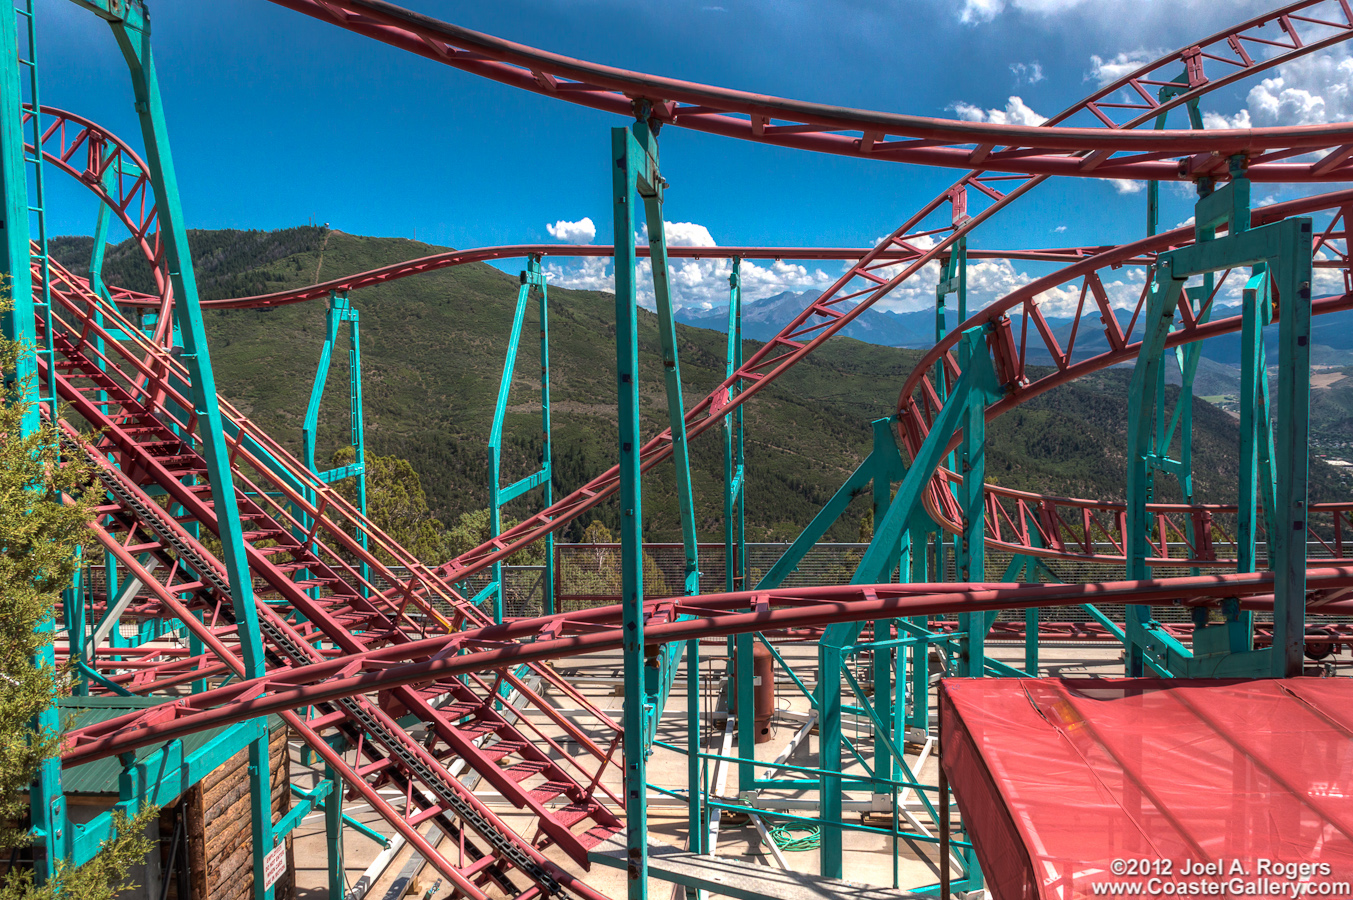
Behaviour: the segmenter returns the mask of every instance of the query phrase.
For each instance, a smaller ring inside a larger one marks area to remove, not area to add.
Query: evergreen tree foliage
[[[32,351],[0,337],[0,374],[5,378],[0,401],[0,852],[9,857],[33,843],[28,827],[29,790],[41,762],[58,754],[64,737],[58,732],[35,730],[36,716],[70,691],[68,672],[37,661],[52,642],[54,621],[63,590],[70,587],[91,536],[87,526],[91,516],[86,492],[92,476],[90,464],[82,454],[63,454],[59,430],[49,422],[25,436],[21,426],[28,406],[24,398],[32,383],[14,378],[20,353]],[[151,849],[141,832],[158,810],[149,807],[133,820],[119,818],[116,837],[90,862],[78,868],[59,864],[56,876],[41,886],[34,885],[31,871],[12,866],[0,879],[0,900],[42,900],[55,897],[106,900],[127,886],[127,871]]]

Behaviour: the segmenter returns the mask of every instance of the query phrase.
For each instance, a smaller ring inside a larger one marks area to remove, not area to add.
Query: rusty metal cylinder
[[[758,640],[753,642],[752,664],[754,701],[753,707],[755,730],[755,743],[760,744],[771,740],[770,726],[775,710],[774,660],[771,651]],[[737,707],[737,683],[738,657],[735,653],[731,684],[728,693],[728,704],[731,712],[736,713]]]

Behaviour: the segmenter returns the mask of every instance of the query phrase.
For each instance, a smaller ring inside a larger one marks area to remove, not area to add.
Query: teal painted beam
[[[1302,675],[1305,630],[1306,574],[1308,519],[1311,288],[1312,280],[1312,221],[1308,218],[1284,220],[1279,258],[1269,264],[1282,303],[1279,321],[1277,424],[1274,434],[1276,474],[1275,500],[1276,522],[1269,541],[1270,567],[1274,573],[1274,628],[1270,674],[1276,678]]]
[[[985,344],[985,328],[975,328],[964,334],[963,342],[969,346],[967,362],[923,443],[916,453],[883,517],[876,517],[874,535],[850,583],[871,584],[887,581],[897,561],[897,549],[904,533],[909,530],[921,508],[921,499],[933,473],[944,458],[950,438],[966,423],[969,403],[984,407],[986,399],[999,395],[1000,385]],[[862,625],[858,623],[828,625],[819,647],[819,752],[822,769],[839,773],[843,766],[842,749],[845,742],[841,730],[841,676],[845,648],[857,641]],[[841,878],[843,852],[840,801],[841,783],[839,774],[820,778],[819,805],[823,819],[820,859],[821,874]]]
[[[638,367],[637,286],[635,280],[634,216],[632,204],[637,192],[638,162],[646,155],[628,128],[612,128],[612,153],[615,283],[617,406],[619,449],[619,486],[621,547],[624,702],[624,771],[627,859],[627,896],[632,900],[647,900],[648,869],[646,760],[651,737],[643,633],[643,552]],[[649,137],[647,124],[641,121],[634,126],[635,132]]]
[[[243,536],[208,344],[193,269],[163,106],[154,64],[149,31],[126,19],[110,23],[131,75],[136,110],[140,121],[148,170],[155,193],[160,239],[176,299],[174,315],[183,337],[183,361],[188,370],[192,398],[217,519],[246,676],[256,679],[264,674],[265,665],[251,576],[245,555]],[[250,744],[250,776],[253,810],[251,829],[255,851],[253,863],[255,883],[263,884],[263,856],[273,845],[266,736]],[[271,900],[272,890],[263,892],[264,900]]]
[[[39,403],[43,400],[34,352],[43,352],[36,341],[35,316],[43,311],[51,336],[48,286],[43,278],[41,302],[35,303],[31,267],[30,241],[38,242],[42,270],[46,270],[46,235],[41,211],[43,196],[40,141],[33,144],[35,152],[31,158],[24,152],[25,136],[21,110],[25,97],[35,108],[39,106],[33,4],[0,3],[0,119],[0,187],[4,194],[3,220],[0,224],[0,279],[0,298],[10,300],[10,307],[0,314],[0,321],[5,337],[22,345],[13,372],[6,373],[6,388],[13,392],[13,402],[22,405],[21,437],[33,435],[40,427]],[[30,794],[32,832],[35,838],[35,878],[40,884],[50,877],[58,860],[69,856],[70,834],[58,760],[40,762]],[[39,713],[32,725],[36,731],[59,733],[62,724],[54,704]],[[45,643],[33,659],[37,666],[56,668],[53,644]],[[50,619],[39,624],[39,631],[53,636],[56,623]],[[30,122],[34,135],[40,130],[36,116]],[[30,164],[35,194],[29,194]],[[30,211],[38,210],[34,229]]]
[[[318,474],[319,470],[316,459],[318,416],[332,361],[332,352],[336,342],[340,318],[337,311],[340,304],[347,305],[347,294],[340,295],[331,291],[329,302],[326,308],[325,330],[318,362],[302,425],[303,460],[311,472]]]
[[[267,719],[256,719],[230,726],[184,758],[182,742],[174,741],[123,769],[119,786],[120,798],[116,806],[84,824],[73,824],[71,863],[76,866],[83,865],[102,849],[103,843],[114,836],[113,815],[119,809],[131,817],[145,805],[162,806],[172,803],[191,787],[249,745],[260,740],[267,742]]]
[[[346,292],[331,292],[326,312],[325,329],[320,356],[302,424],[302,456],[307,468],[322,482],[329,484],[351,478],[356,478],[357,507],[364,516],[367,512],[367,488],[364,440],[359,314]],[[339,331],[343,322],[348,324],[349,435],[351,445],[354,449],[354,464],[322,471],[316,461],[318,418]],[[313,503],[316,499],[313,491],[288,474],[282,476],[303,496]],[[275,471],[284,469],[270,454],[263,452],[260,457]],[[359,567],[364,581],[370,580],[369,564],[362,562]],[[356,536],[363,547],[367,546],[368,536],[364,530],[358,529]],[[308,529],[311,520],[305,514],[298,514],[298,521]],[[232,423],[227,422],[225,428],[227,435],[232,437]],[[247,443],[252,446],[257,444],[251,438]],[[364,594],[369,590],[363,585]]]
[[[969,391],[962,415],[963,438],[960,444],[959,471],[963,479],[958,491],[959,508],[962,514],[962,531],[958,539],[957,577],[960,582],[985,582],[985,549],[984,532],[985,522],[984,493],[986,446],[985,408],[1000,395],[994,390],[994,382],[988,382],[983,389]],[[970,677],[982,677],[985,673],[985,637],[990,625],[984,614],[961,613],[958,620],[965,639],[961,646],[960,673]],[[959,345],[960,367],[964,371],[971,365],[974,349],[986,356],[986,347],[979,345],[975,348],[973,340],[965,340]]]
[[[670,292],[670,279],[663,213],[664,180],[659,173],[657,138],[645,129],[646,138],[638,140],[645,149],[637,179],[637,191],[643,199],[649,238],[651,265],[666,397],[684,554],[684,595],[691,596],[700,593],[698,549],[692,485],[674,312]]]
[[[501,509],[505,504],[532,489],[543,485],[547,488],[546,506],[552,498],[550,449],[548,327],[546,283],[539,255],[531,255],[521,277],[488,443],[489,487],[489,528],[491,537],[496,538],[502,531]],[[503,433],[526,311],[532,295],[539,296],[541,353],[542,431],[543,448],[540,469],[505,488],[501,484]],[[552,608],[554,542],[552,533],[546,543],[547,572],[545,606]],[[494,621],[502,622],[504,593],[501,588],[495,592]],[[501,585],[503,574],[502,562],[494,562],[490,571],[491,584]]]
[[[543,470],[523,478],[500,491],[499,496],[500,504],[504,504],[529,491],[546,483],[550,478],[550,474]]]
[[[740,404],[731,416],[724,416],[724,526],[725,548],[725,589],[730,592],[740,590],[746,584],[747,572],[745,525],[744,407]],[[741,324],[742,302],[740,258],[734,257],[731,261],[725,380],[731,379],[742,367],[743,355]],[[741,393],[743,383],[739,380],[729,385],[729,400]]]
[[[29,348],[36,347],[35,315],[30,251],[29,200],[25,161],[19,53],[16,37],[19,27],[13,3],[0,5],[0,155],[0,186],[3,190],[3,219],[0,223],[0,274],[6,278],[5,292],[12,305],[0,317],[5,337]],[[28,405],[21,426],[25,435],[33,433],[39,426],[36,359],[30,352],[21,353],[12,377],[19,390],[17,401]]]

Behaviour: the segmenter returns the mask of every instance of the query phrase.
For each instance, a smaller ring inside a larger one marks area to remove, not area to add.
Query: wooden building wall
[[[184,798],[188,854],[193,900],[245,900],[253,896],[253,848],[251,828],[252,815],[248,773],[248,749],[237,754],[189,790]],[[269,743],[272,818],[275,824],[291,806],[286,728],[272,730]],[[274,893],[276,900],[293,900],[295,882],[292,837],[287,836],[287,871],[276,883]]]

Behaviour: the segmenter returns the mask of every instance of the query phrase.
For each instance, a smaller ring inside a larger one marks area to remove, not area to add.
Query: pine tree
[[[82,453],[63,453],[60,431],[51,422],[24,436],[21,425],[28,408],[25,396],[31,385],[12,377],[23,347],[0,337],[0,375],[6,379],[0,393],[0,853],[13,859],[12,852],[33,843],[27,828],[22,826],[28,816],[28,792],[40,763],[60,753],[62,734],[35,730],[36,715],[70,692],[68,672],[36,661],[53,639],[52,625],[63,590],[71,586],[85,545],[90,541],[88,491],[92,476],[91,465]],[[134,819],[119,818],[117,834],[94,859],[80,868],[58,864],[56,876],[39,887],[33,884],[31,871],[12,866],[0,879],[0,900],[42,900],[55,897],[104,900],[126,887],[127,871],[151,849],[141,832],[157,810],[149,807]]]

